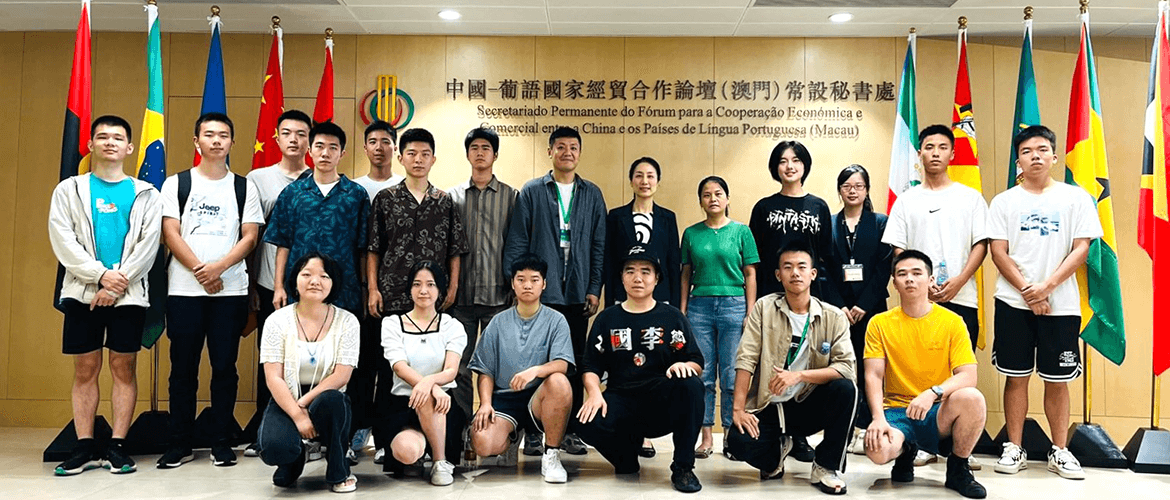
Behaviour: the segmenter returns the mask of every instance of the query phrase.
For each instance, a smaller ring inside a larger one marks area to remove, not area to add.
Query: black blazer
[[[886,309],[892,252],[892,247],[880,241],[887,223],[887,216],[866,209],[862,214],[856,228],[857,235],[853,251],[850,252],[846,238],[847,232],[843,211],[832,216],[832,252],[826,259],[829,289],[825,298],[829,303],[842,308],[857,306],[868,312],[882,311]],[[863,264],[864,281],[846,283],[842,266],[849,263],[851,256],[857,264]]]
[[[680,238],[675,213],[655,203],[652,208],[653,226],[649,251],[657,255],[662,267],[662,276],[655,288],[653,296],[658,301],[678,307],[680,303],[681,273]],[[606,220],[606,245],[603,269],[603,279],[606,297],[602,305],[607,306],[626,300],[626,294],[621,278],[622,269],[620,264],[631,246],[636,244],[633,219],[633,201],[624,205],[613,209],[608,212]]]

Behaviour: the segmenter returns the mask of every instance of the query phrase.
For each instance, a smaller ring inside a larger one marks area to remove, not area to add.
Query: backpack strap
[[[177,174],[178,182],[178,190],[177,194],[179,206],[179,215],[180,221],[185,214],[185,206],[190,194],[192,182],[190,170],[185,170]]]
[[[240,226],[242,229],[244,211],[246,200],[247,183],[245,177],[233,173],[234,179],[234,187],[238,211],[238,219],[240,222]]]

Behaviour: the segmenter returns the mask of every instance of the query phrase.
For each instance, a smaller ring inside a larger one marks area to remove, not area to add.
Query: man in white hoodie
[[[123,172],[123,161],[133,150],[131,126],[122,117],[102,116],[91,122],[91,172],[66,179],[58,184],[52,195],[48,228],[52,247],[65,272],[61,285],[57,307],[64,312],[63,352],[74,357],[75,369],[72,388],[73,417],[78,441],[71,457],[56,467],[55,475],[71,475],[104,466],[114,473],[127,473],[136,471],[136,464],[121,448],[133,417],[137,392],[135,368],[149,302],[147,275],[154,263],[160,239],[161,211],[158,192],[150,183],[129,177]],[[107,349],[112,380],[113,435],[107,450],[98,450],[94,441],[94,420],[100,397],[98,379],[101,370],[103,347]]]

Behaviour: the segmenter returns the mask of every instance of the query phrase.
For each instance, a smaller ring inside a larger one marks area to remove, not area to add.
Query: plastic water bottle
[[[936,283],[940,286],[944,283],[949,279],[949,275],[945,261],[940,261],[936,278]]]

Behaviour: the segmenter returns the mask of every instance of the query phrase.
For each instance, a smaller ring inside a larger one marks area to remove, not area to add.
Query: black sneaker
[[[187,462],[193,460],[194,456],[191,448],[179,447],[170,447],[168,451],[161,456],[157,462],[156,466],[160,469],[169,469],[176,468]]]
[[[571,455],[583,455],[587,454],[587,447],[583,441],[575,434],[566,434],[562,441],[562,445],[561,448],[567,453]]]
[[[107,450],[104,464],[103,466],[109,469],[112,474],[121,474],[132,473],[136,471],[136,464],[134,460],[126,454],[120,442],[112,442]]]
[[[92,440],[81,440],[69,458],[56,466],[54,473],[58,476],[66,476],[75,475],[88,470],[99,468],[103,466],[103,461],[101,457],[93,451]]]
[[[524,434],[524,443],[522,453],[526,456],[540,456],[544,453],[543,444],[543,433],[532,433],[525,431]]]
[[[292,486],[303,472],[307,459],[307,447],[302,446],[301,454],[292,463],[278,466],[272,477],[273,484],[279,487],[288,487]]]
[[[702,486],[698,479],[693,472],[693,468],[686,468],[676,467],[673,463],[671,466],[671,482],[674,488],[678,491],[686,493],[694,493],[700,491]]]
[[[964,497],[981,499],[986,497],[987,493],[985,487],[975,480],[974,476],[969,469],[967,458],[959,458],[952,454],[947,460],[945,487],[954,490]]]
[[[914,459],[918,449],[917,445],[904,444],[902,453],[895,459],[893,467],[891,471],[891,481],[901,483],[908,483],[914,481]]]
[[[211,452],[212,465],[222,467],[235,466],[237,458],[235,452],[226,444],[221,443],[213,446]]]
[[[793,446],[789,456],[794,459],[800,462],[810,463],[815,459],[815,451],[809,444],[806,436],[792,436],[792,440]]]
[[[255,442],[248,445],[242,454],[246,457],[258,457],[260,451],[258,442]]]

